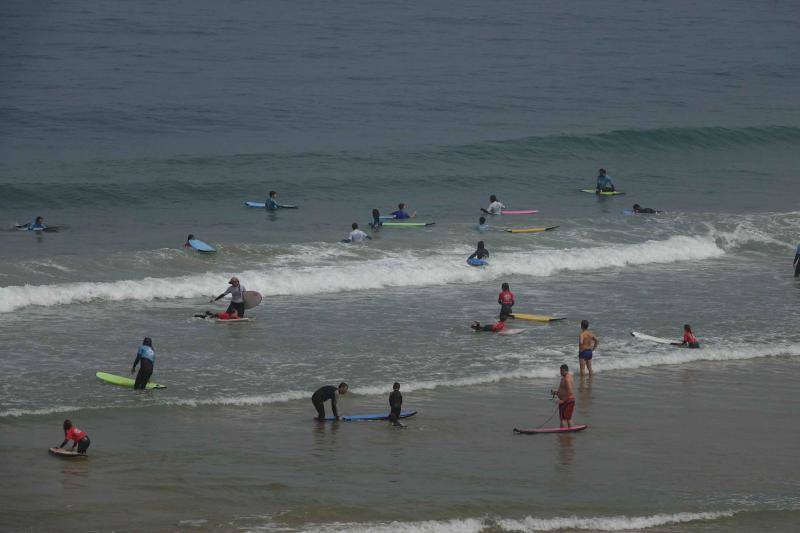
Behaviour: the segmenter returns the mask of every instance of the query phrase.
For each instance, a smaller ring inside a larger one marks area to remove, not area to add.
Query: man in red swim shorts
[[[559,399],[559,404],[558,404],[560,420],[560,427],[567,428],[573,426],[572,419],[575,403],[575,398],[573,394],[573,377],[569,372],[568,365],[562,364],[560,368],[560,373],[562,378],[557,391],[551,391],[551,393],[557,395]]]

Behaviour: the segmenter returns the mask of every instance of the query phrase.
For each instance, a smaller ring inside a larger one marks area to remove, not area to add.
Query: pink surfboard
[[[524,215],[537,214],[539,210],[503,210],[500,214],[507,215]]]
[[[532,429],[522,429],[514,428],[514,433],[525,434],[533,434],[556,433],[563,433],[576,432],[584,430],[588,428],[588,425],[579,425],[565,428],[557,427],[548,428]]]

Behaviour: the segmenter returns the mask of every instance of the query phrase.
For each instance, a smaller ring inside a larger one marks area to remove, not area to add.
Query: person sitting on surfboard
[[[246,291],[245,287],[241,285],[237,277],[233,276],[229,281],[229,286],[225,292],[210,301],[212,303],[222,298],[227,294],[231,294],[231,301],[226,312],[231,313],[235,308],[240,318],[244,318],[245,313],[244,294]]]
[[[652,214],[661,213],[661,211],[650,208],[643,208],[638,204],[634,204],[632,209],[633,213],[640,214]]]
[[[73,441],[72,450],[74,451],[77,444],[77,453],[86,455],[86,451],[91,443],[89,438],[86,432],[80,430],[76,427],[74,427],[71,421],[68,419],[63,422],[63,428],[65,435],[64,441],[57,448],[63,449],[64,447],[70,440]]]
[[[606,174],[606,170],[604,168],[600,168],[598,172],[596,190],[596,192],[615,192],[615,187],[610,177]]]
[[[211,311],[206,310],[204,314],[195,314],[194,317],[208,319],[213,318],[223,320],[236,320],[240,319],[240,318],[236,309],[234,309],[229,312],[225,312],[215,313]]]
[[[498,297],[498,302],[501,306],[500,315],[512,315],[512,308],[515,302],[514,294],[510,290],[509,283],[502,283],[501,289],[502,290]]]
[[[471,328],[476,331],[480,331],[499,332],[505,330],[505,323],[507,319],[507,315],[502,314],[499,318],[498,322],[492,325],[487,324],[482,326],[479,321],[473,321]]]
[[[330,400],[334,418],[338,420],[339,416],[337,406],[337,401],[340,395],[347,394],[349,387],[345,382],[341,382],[338,387],[330,385],[323,386],[316,390],[312,396],[311,400],[318,413],[317,420],[324,420],[326,417],[325,413],[324,402]]]
[[[568,364],[561,364],[560,369],[561,379],[558,390],[551,390],[551,395],[559,397],[558,405],[560,421],[560,427],[565,428],[573,427],[572,418],[575,405],[575,398],[573,394],[573,388],[574,382],[573,377],[569,372]]]
[[[134,385],[134,390],[145,390],[147,384],[152,374],[154,365],[155,354],[151,338],[146,336],[137,352],[136,358],[132,367],[131,374],[135,373],[137,364],[141,363]]]
[[[489,227],[489,226],[486,222],[486,218],[484,217],[480,217],[479,220],[477,227],[477,230],[482,232],[484,231],[488,231]]]
[[[486,248],[485,249],[484,241],[479,241],[477,244],[477,248],[475,252],[468,257],[468,261],[473,258],[482,259],[488,259],[490,254]]]
[[[394,219],[408,219],[416,217],[416,212],[410,215],[405,211],[405,207],[406,207],[404,203],[398,203],[398,210],[391,213]]]
[[[490,203],[487,208],[481,208],[481,211],[487,214],[494,215],[499,215],[506,206],[500,202],[498,200],[496,195],[490,195]]]
[[[682,343],[678,343],[679,346],[685,346],[689,348],[700,348],[699,341],[693,333],[690,324],[684,324],[684,331]]]
[[[381,220],[381,216],[378,209],[372,209],[372,221],[368,225],[374,230],[379,229],[383,224]]]
[[[393,389],[389,396],[388,402],[389,400],[390,409],[389,420],[396,426],[402,426],[399,421],[400,416],[401,414],[403,398],[400,392],[400,384],[396,381],[393,385]]]
[[[342,242],[349,243],[359,243],[364,241],[364,239],[372,239],[372,237],[368,235],[363,231],[359,229],[358,223],[353,222],[351,226],[352,230],[350,233],[348,238],[343,240]]]
[[[579,351],[580,375],[584,375],[585,371],[588,368],[589,375],[593,375],[592,362],[593,352],[599,343],[598,339],[592,332],[588,330],[589,323],[588,320],[582,320],[581,325],[581,331],[579,337]]]

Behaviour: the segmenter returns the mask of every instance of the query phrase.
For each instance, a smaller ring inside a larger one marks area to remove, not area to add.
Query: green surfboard
[[[596,189],[581,189],[581,192],[595,194],[603,196],[612,196],[621,195],[625,194],[625,192],[619,191],[611,191],[597,192]]]
[[[129,388],[133,388],[135,383],[134,379],[103,372],[97,372],[96,377],[105,382],[115,385]],[[166,386],[151,382],[148,382],[146,389],[159,389],[166,388]]]

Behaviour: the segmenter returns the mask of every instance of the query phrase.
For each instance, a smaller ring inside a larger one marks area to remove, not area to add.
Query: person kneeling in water
[[[203,314],[195,314],[194,317],[199,318],[209,319],[232,320],[236,320],[240,319],[240,318],[236,309],[232,309],[230,312],[215,313],[208,310]]]
[[[661,211],[650,208],[643,208],[638,204],[634,204],[632,209],[634,213],[641,214],[652,214],[661,213]]]
[[[468,260],[475,258],[480,259],[488,259],[490,254],[488,250],[485,247],[484,241],[479,241],[477,244],[477,248],[475,252],[468,257]]]
[[[476,331],[482,331],[499,332],[505,329],[505,323],[508,316],[504,314],[499,317],[498,322],[492,325],[487,324],[482,326],[479,321],[473,321],[471,328]]]
[[[86,432],[82,431],[72,425],[74,424],[68,419],[63,422],[63,428],[65,435],[65,439],[58,448],[63,449],[66,444],[71,440],[73,441],[72,450],[74,451],[77,445],[77,453],[86,455],[86,451],[91,443],[89,438]]]
[[[693,333],[690,325],[685,323],[684,328],[684,332],[683,339],[681,343],[674,343],[680,346],[685,346],[689,348],[700,348],[699,341]]]

